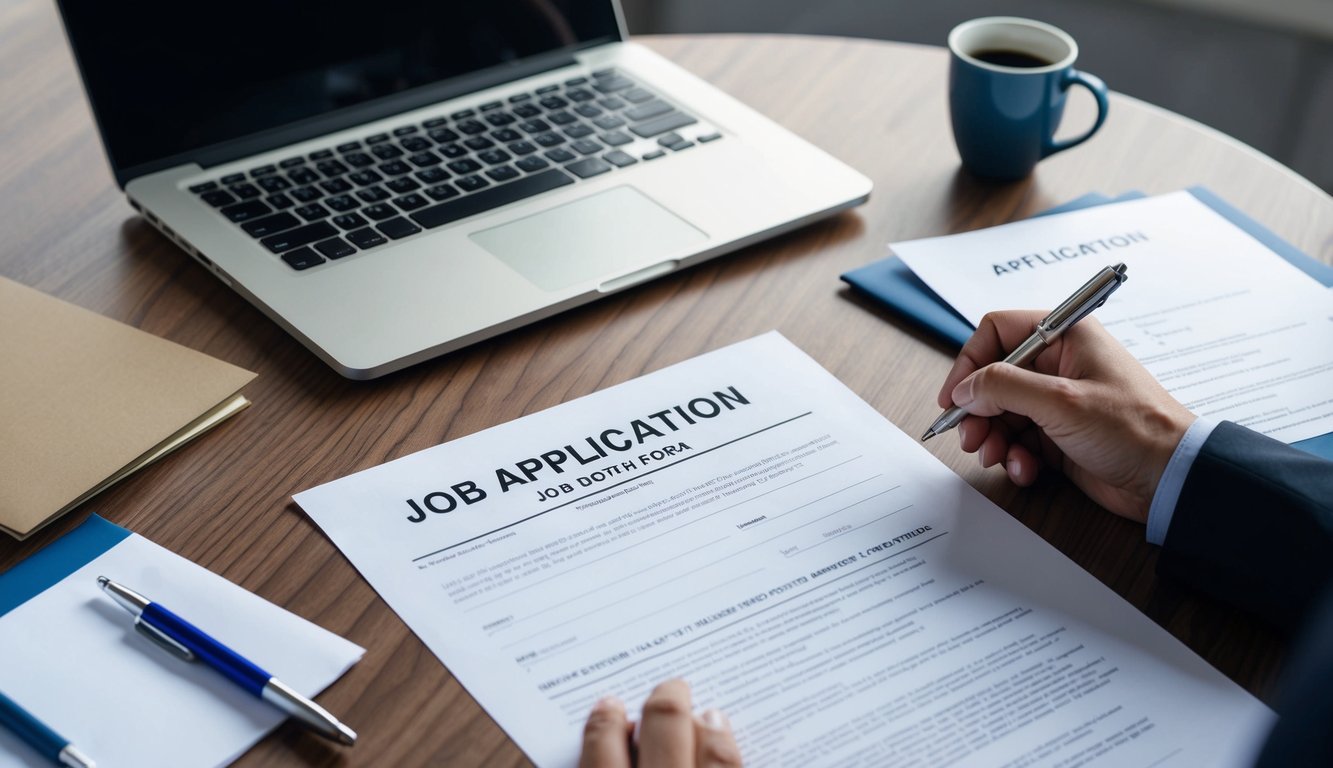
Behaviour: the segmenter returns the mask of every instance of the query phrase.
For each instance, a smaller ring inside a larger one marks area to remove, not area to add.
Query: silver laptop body
[[[615,0],[583,0],[583,4],[610,5],[618,38],[570,52],[553,68],[301,140],[279,143],[283,127],[266,132],[268,148],[213,163],[218,153],[138,174],[125,173],[108,141],[108,151],[131,204],[168,237],[347,378],[372,379],[708,259],[863,202],[872,190],[868,179],[711,86],[636,43],[628,42]],[[456,136],[469,154],[449,159],[442,144],[424,152],[441,162],[420,168],[412,162],[432,162],[405,149],[397,159],[412,170],[395,177],[376,169],[403,170],[374,154],[374,165],[348,168],[342,179],[364,169],[378,175],[389,198],[370,203],[355,196],[367,187],[324,174],[307,185],[286,181],[299,160],[312,169],[387,145],[424,146],[428,133]],[[540,122],[561,112],[578,119],[537,133],[522,116],[500,126],[488,122],[525,104]],[[61,7],[100,122],[106,98],[95,91],[66,0]],[[231,193],[256,189],[269,176],[255,201],[269,201],[282,176],[287,209],[252,204]],[[522,198],[470,214],[510,194],[524,184]],[[460,188],[464,175],[479,178],[486,188],[469,192]],[[347,225],[346,197],[365,226]],[[499,157],[488,149],[507,155],[504,173],[483,161]],[[265,235],[266,220],[293,227]],[[290,199],[297,189],[320,197],[307,201]],[[574,145],[581,130],[592,143]],[[560,146],[536,146],[537,137]]]

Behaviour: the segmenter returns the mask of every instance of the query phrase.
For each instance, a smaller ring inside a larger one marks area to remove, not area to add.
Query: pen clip
[[[1069,328],[1103,305],[1127,278],[1127,266],[1121,263],[1114,266],[1107,266],[1043,319],[1037,326],[1037,332],[1045,343],[1049,343]]]
[[[136,618],[134,622],[135,630],[172,655],[186,662],[192,662],[196,660],[196,654],[180,643],[173,639],[157,628],[145,622],[140,618]]]

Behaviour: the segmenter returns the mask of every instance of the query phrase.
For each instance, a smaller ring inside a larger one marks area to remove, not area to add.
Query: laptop
[[[226,2],[59,0],[60,11],[113,171],[133,207],[166,236],[347,378],[372,379],[706,260],[863,202],[872,188],[867,178],[628,38],[616,0],[376,0],[372,2],[264,0]]]

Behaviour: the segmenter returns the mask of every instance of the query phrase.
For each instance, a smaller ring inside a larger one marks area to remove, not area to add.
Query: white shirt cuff
[[[1185,480],[1204,443],[1217,424],[1202,418],[1197,418],[1182,437],[1171,457],[1160,481],[1150,506],[1147,522],[1146,537],[1148,542],[1161,545],[1164,541]]]

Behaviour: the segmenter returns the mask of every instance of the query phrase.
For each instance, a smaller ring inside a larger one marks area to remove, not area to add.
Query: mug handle
[[[1060,86],[1063,91],[1074,85],[1081,85],[1087,88],[1097,101],[1098,113],[1093,126],[1081,136],[1062,141],[1047,141],[1043,148],[1043,158],[1079,145],[1091,137],[1104,123],[1109,107],[1106,84],[1099,78],[1089,73],[1071,69],[1062,77]]]

